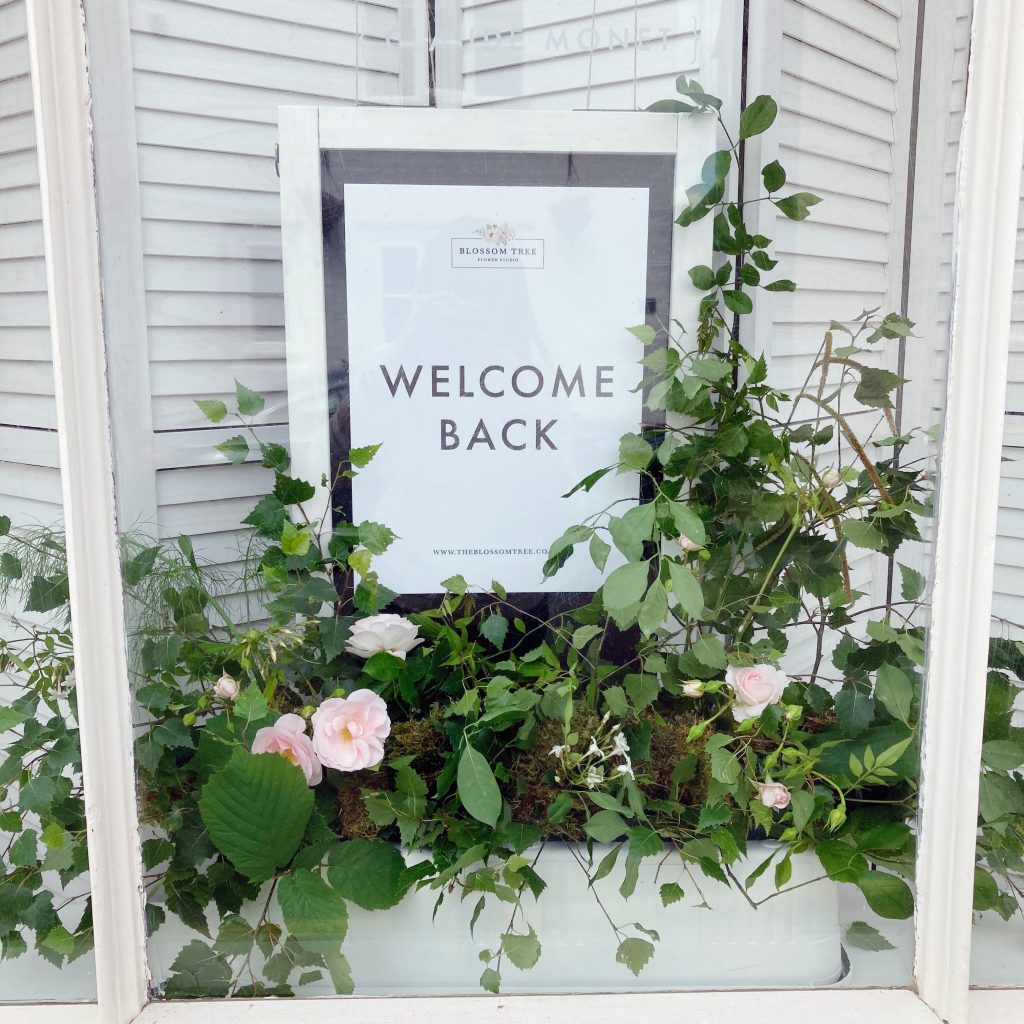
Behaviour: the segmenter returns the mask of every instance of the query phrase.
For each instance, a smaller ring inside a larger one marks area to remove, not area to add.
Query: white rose
[[[704,692],[704,688],[703,683],[696,681],[689,681],[683,685],[682,689],[684,696],[692,698],[698,698],[702,696]]]
[[[236,680],[228,674],[223,674],[214,685],[213,691],[216,696],[227,701],[234,701],[237,697],[239,693],[239,686]]]
[[[820,478],[823,487],[827,489],[833,489],[841,483],[841,478],[839,472],[835,469],[830,467],[822,472]]]
[[[725,682],[734,691],[735,699],[732,709],[735,720],[739,722],[758,716],[770,705],[778,703],[787,684],[787,677],[782,671],[770,665],[763,664],[742,668],[730,666],[726,669]]]
[[[402,616],[391,613],[383,613],[357,621],[352,625],[349,638],[346,643],[347,652],[362,658],[368,658],[382,651],[404,660],[408,652],[424,641],[418,637],[418,627]]]

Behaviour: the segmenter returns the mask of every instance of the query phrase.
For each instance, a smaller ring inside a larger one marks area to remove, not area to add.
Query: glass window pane
[[[911,981],[913,840],[931,520],[950,316],[952,200],[971,8],[967,0],[929,4],[921,26],[896,3],[777,4],[778,19],[737,2],[575,6],[553,18],[547,5],[439,3],[432,22],[390,5],[298,3],[271,19],[235,4],[133,4],[134,132],[148,365],[134,383],[114,374],[113,411],[138,727],[137,759],[154,989],[160,996],[525,991],[907,984]],[[274,154],[280,106],[421,106],[558,111],[715,108],[722,99],[721,152],[671,197],[672,155],[590,154],[569,138],[540,155],[514,133],[445,153],[442,134],[408,153],[352,136],[313,161],[311,244],[283,249],[281,193],[295,188],[293,153]],[[683,309],[668,309],[669,249],[708,240],[683,266]],[[549,507],[587,470],[619,469]],[[328,321],[311,346],[285,334],[285,293],[292,332]]]
[[[15,0],[0,11],[0,453],[0,1001],[95,999],[95,986],[84,810],[75,706],[74,669],[62,524],[63,514],[34,121],[24,1]]]

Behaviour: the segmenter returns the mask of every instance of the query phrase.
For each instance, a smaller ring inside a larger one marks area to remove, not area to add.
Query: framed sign
[[[375,563],[382,581],[408,601],[442,592],[441,581],[457,573],[484,591],[495,581],[531,606],[553,606],[597,590],[603,575],[586,556],[571,559],[554,578],[543,579],[547,547],[567,527],[606,507],[644,497],[640,474],[607,475],[591,491],[563,497],[578,480],[617,460],[618,439],[645,421],[640,347],[627,328],[692,320],[699,299],[684,270],[709,259],[711,227],[683,232],[672,223],[714,140],[711,119],[633,113],[286,108],[281,112],[282,192],[286,324],[292,455],[298,476],[326,482],[332,505],[354,521],[385,522],[399,537]],[[349,449],[380,444],[372,465],[353,479],[338,472]]]

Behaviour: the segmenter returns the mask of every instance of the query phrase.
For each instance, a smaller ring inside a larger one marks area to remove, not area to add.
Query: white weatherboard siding
[[[244,537],[237,527],[267,486],[270,474],[256,465],[229,467],[212,446],[238,432],[237,425],[211,427],[193,403],[196,397],[221,397],[231,406],[236,379],[267,396],[267,407],[259,419],[265,441],[285,441],[287,436],[279,196],[275,160],[278,106],[415,102],[422,83],[408,72],[410,20],[416,2],[400,11],[398,1],[312,0],[289,4],[278,0],[129,0],[135,119],[138,158],[156,498],[156,532],[165,539],[191,533],[201,555],[221,565],[235,562]],[[426,37],[419,39],[425,65]]]
[[[46,285],[32,93],[24,0],[14,0],[0,5],[0,515],[8,515],[17,524],[55,525],[61,518],[60,481]]]

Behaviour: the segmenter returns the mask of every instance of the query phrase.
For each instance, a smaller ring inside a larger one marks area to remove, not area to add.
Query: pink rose
[[[778,703],[787,684],[787,677],[781,670],[769,665],[756,665],[750,667],[740,668],[731,665],[726,669],[725,682],[734,691],[735,701],[732,709],[735,720],[740,722],[760,715],[768,705]]]
[[[789,806],[791,799],[790,790],[785,786],[778,783],[757,783],[758,796],[763,805],[769,808],[781,810]]]
[[[323,772],[314,750],[314,745],[305,733],[305,721],[297,714],[286,714],[281,716],[273,726],[260,729],[256,734],[252,747],[252,754],[277,753],[301,769],[309,785],[314,786],[322,782]]]
[[[345,698],[331,698],[324,700],[312,716],[313,728],[313,748],[322,765],[343,771],[357,771],[379,764],[383,757],[383,741],[389,735],[391,726],[385,702],[371,690],[361,688]]]

